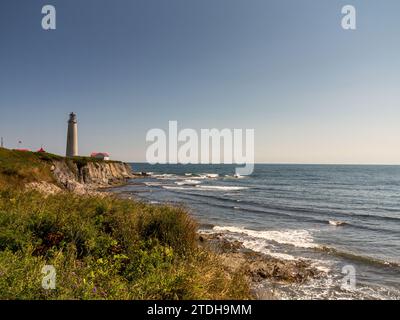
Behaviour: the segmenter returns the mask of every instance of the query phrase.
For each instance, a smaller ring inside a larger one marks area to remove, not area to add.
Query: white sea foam
[[[400,291],[396,289],[388,289],[384,287],[375,286],[361,285],[358,282],[356,289],[352,290],[337,290],[341,285],[343,280],[343,276],[341,273],[337,274],[330,272],[323,277],[311,279],[305,283],[296,285],[284,283],[274,283],[274,292],[277,297],[282,300],[292,300],[290,299],[302,300],[362,300],[366,299],[371,300],[398,300],[400,297]]]
[[[205,173],[204,176],[208,178],[218,178],[219,176],[219,174],[211,173]]]
[[[197,180],[204,180],[209,179],[205,176],[201,175],[199,176],[190,176],[190,179]],[[185,178],[187,178],[186,176]]]
[[[188,179],[188,177],[193,180],[208,180],[206,179],[216,180],[219,176],[219,174],[211,173],[197,174],[189,173],[185,173],[181,175],[175,174],[166,173],[162,174],[152,174],[151,176],[154,178],[161,180],[181,180]]]
[[[314,259],[311,264],[314,268],[318,269],[318,270],[327,274],[327,273],[331,272],[332,268],[332,266],[333,262],[328,260],[329,261],[323,260]]]
[[[309,231],[305,230],[277,230],[259,231],[242,228],[231,226],[216,226],[212,229],[217,232],[225,231],[233,233],[243,234],[255,238],[262,239],[276,242],[281,244],[285,244],[303,248],[314,248],[318,247]]]
[[[191,179],[202,180],[209,180],[207,179],[216,180],[218,177],[218,175],[210,174],[201,174],[197,175],[190,175]]]
[[[186,187],[182,186],[173,186],[165,185],[161,187],[168,190],[195,190],[195,188]]]
[[[162,184],[162,188],[167,189],[174,190],[201,191],[199,190],[210,191],[236,191],[245,189],[249,189],[245,187],[231,186],[207,186],[199,185],[199,183],[189,182],[190,183],[183,181],[176,181],[178,182],[174,182],[179,186],[163,185]]]
[[[176,181],[175,184],[180,185],[197,185],[201,183],[201,181],[199,181],[191,179],[185,179],[187,180],[180,181]]]
[[[160,186],[163,184],[160,182],[145,182],[143,183],[147,186]]]
[[[268,244],[263,240],[257,239],[259,240],[243,240],[243,246],[248,249],[268,255],[274,257],[278,259],[287,260],[295,260],[298,258],[296,258],[292,255],[286,253],[276,252],[275,252],[269,248]]]
[[[288,253],[285,249],[268,241],[273,237],[275,242],[276,238],[271,236],[265,237],[265,233],[260,236],[254,236],[254,232],[258,233],[258,231],[246,230],[248,232],[243,232],[244,228],[230,227],[221,227],[217,226],[210,230],[200,230],[201,233],[211,234],[217,232],[225,232],[224,237],[231,242],[236,240],[241,242],[245,248],[282,260],[291,260],[289,261],[297,260],[301,258]],[[307,259],[313,267],[327,274],[331,269],[331,261],[313,260]],[[278,237],[280,241],[286,234],[291,233],[288,241],[287,237],[282,243],[287,244],[289,241],[292,245],[294,236],[292,235],[293,231],[286,230]],[[302,245],[300,246],[309,248],[311,246],[309,242],[314,243],[309,238],[305,245],[304,235],[301,237],[302,241],[297,239],[296,243],[298,247],[300,241]],[[298,233],[296,233],[298,238]]]
[[[246,177],[239,174],[235,174],[233,175],[225,175],[225,178],[230,179],[242,179]]]
[[[342,226],[346,224],[345,222],[341,221],[330,220],[329,223],[330,225],[337,226]]]
[[[169,180],[179,178],[178,176],[171,174],[155,174],[151,176],[157,179],[164,179]]]
[[[199,188],[206,190],[212,190],[229,191],[233,191],[249,189],[247,188],[249,187],[231,186],[209,186],[204,185],[200,186],[196,186]]]

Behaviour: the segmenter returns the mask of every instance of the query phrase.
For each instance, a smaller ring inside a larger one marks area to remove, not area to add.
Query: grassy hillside
[[[45,153],[39,153],[16,151],[0,148],[0,188],[11,187],[20,187],[27,182],[38,181],[55,182],[50,170],[51,165],[50,160],[53,159],[62,158],[57,156]]]
[[[52,181],[49,161],[53,155],[19,152],[0,149],[0,299],[229,299],[250,298],[248,287],[243,275],[229,273],[220,265],[218,256],[199,248],[196,243],[196,224],[184,209],[170,206],[157,206],[111,197],[89,196],[78,196],[72,193],[64,193],[46,196],[37,192],[24,192],[20,186],[29,181]],[[42,268],[46,265],[53,265],[56,271],[56,289],[50,290],[42,289]]]

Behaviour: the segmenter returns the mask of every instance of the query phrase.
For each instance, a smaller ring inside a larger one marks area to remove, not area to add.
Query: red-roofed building
[[[100,152],[93,152],[91,155],[92,158],[94,158],[107,161],[110,160],[110,157],[108,153]]]
[[[26,152],[30,152],[30,150],[28,149],[12,149],[15,151]]]
[[[46,152],[42,147],[36,152],[41,153],[46,153]]]

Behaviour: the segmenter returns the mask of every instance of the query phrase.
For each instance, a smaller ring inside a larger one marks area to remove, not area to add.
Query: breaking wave
[[[212,229],[215,231],[223,232],[225,231],[233,233],[242,234],[258,239],[262,239],[276,242],[282,244],[291,245],[296,247],[307,248],[316,248],[320,246],[315,243],[313,238],[310,232],[306,230],[279,230],[259,231],[242,228],[231,226],[216,226]]]
[[[187,180],[180,181],[176,181],[175,184],[180,185],[197,185],[201,183],[201,181],[199,181],[191,179],[187,179]]]
[[[209,186],[204,185],[196,187],[206,190],[212,190],[229,191],[233,191],[249,189],[248,187],[232,186]]]

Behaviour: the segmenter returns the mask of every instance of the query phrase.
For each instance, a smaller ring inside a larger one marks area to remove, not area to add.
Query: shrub
[[[248,289],[242,275],[230,275],[219,263],[217,257],[198,248],[195,239],[196,225],[185,209],[168,206],[154,206],[142,203],[110,197],[78,196],[68,193],[49,196],[45,197],[35,192],[24,193],[13,190],[2,190],[0,194],[0,299],[208,299],[249,298]],[[41,271],[44,265],[53,265],[57,272],[56,290],[45,290],[40,286],[43,275]]]
[[[196,244],[196,232],[197,226],[184,209],[170,206],[146,206],[143,216],[141,214],[138,224],[139,229],[138,231],[141,237],[145,239],[150,238],[155,238],[163,245],[171,246],[178,252],[183,254],[192,251]]]

